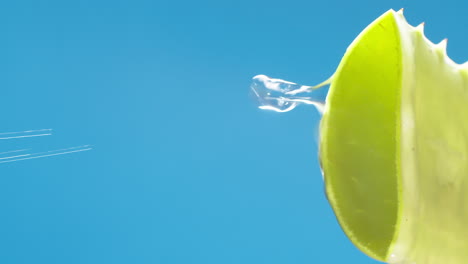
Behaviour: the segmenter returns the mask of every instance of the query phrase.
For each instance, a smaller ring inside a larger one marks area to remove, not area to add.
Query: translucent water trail
[[[79,152],[87,151],[92,149],[91,145],[82,145],[84,146],[71,147],[69,148],[53,150],[49,151],[33,153],[21,155],[12,156],[3,158],[0,158],[0,163],[6,163],[19,161],[33,159],[55,156],[69,154]]]
[[[16,158],[29,156],[32,154],[21,154],[23,155],[18,155],[5,157],[1,157],[0,160],[3,160]]]
[[[36,137],[47,136],[52,135],[52,129],[41,129],[37,130],[33,130],[14,132],[10,132],[0,133],[0,140],[11,139],[23,138]]]
[[[265,75],[258,75],[254,77],[250,86],[250,90],[259,104],[259,109],[272,110],[278,112],[286,112],[290,111],[300,104],[305,104],[314,105],[319,112],[323,114],[326,96],[328,89],[318,89],[327,86],[331,83],[333,76],[327,80],[315,86],[306,86],[283,80],[271,78]]]
[[[66,148],[40,152],[28,152],[32,149],[20,149],[2,152],[0,152],[0,163],[6,163],[19,161],[33,159],[62,155],[91,150],[93,148],[89,145]],[[39,137],[52,135],[52,129],[40,129],[38,130],[31,130],[15,132],[8,132],[0,133],[0,140],[15,139],[20,139],[34,137]]]

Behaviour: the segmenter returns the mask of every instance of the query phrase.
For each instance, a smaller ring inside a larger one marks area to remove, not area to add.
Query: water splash
[[[250,88],[252,93],[259,104],[259,109],[272,110],[278,112],[286,112],[290,111],[300,104],[314,105],[319,112],[323,114],[325,103],[326,95],[328,91],[328,86],[331,82],[333,76],[327,80],[315,86],[306,86],[283,80],[271,78],[265,75],[258,75],[253,78]],[[323,87],[327,87],[327,89],[318,89]]]

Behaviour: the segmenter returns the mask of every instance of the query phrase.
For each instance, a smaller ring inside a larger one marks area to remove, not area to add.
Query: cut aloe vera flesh
[[[446,41],[436,45],[425,38],[422,26],[412,27],[406,21],[401,11],[389,10],[366,28],[349,47],[333,77],[321,124],[320,157],[325,179],[327,196],[341,226],[349,238],[361,251],[378,260],[391,263],[444,264],[468,264],[468,65],[457,65],[447,57],[445,49]]]

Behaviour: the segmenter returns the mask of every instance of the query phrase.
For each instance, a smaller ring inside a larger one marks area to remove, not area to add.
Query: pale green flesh
[[[424,36],[421,30],[409,26],[401,13],[389,11],[374,22],[355,40],[346,53],[333,79],[321,128],[320,156],[326,183],[326,190],[331,204],[344,231],[356,246],[371,257],[392,263],[441,264],[468,264],[468,67],[455,64],[446,57],[444,48],[433,45]]]
[[[455,264],[468,264],[468,81],[467,68],[456,64],[449,60],[445,53],[445,47],[441,46],[437,47],[428,41],[420,30],[416,30],[408,25],[401,14],[394,14],[400,26],[405,56],[404,59],[402,109],[402,164],[403,193],[402,212],[398,234],[389,261],[396,263],[415,263],[428,264],[432,263]]]

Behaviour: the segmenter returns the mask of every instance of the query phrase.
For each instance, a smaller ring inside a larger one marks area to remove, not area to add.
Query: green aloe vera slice
[[[333,77],[321,125],[320,154],[325,180],[327,196],[341,226],[352,242],[366,254],[378,260],[393,263],[430,263],[461,264],[468,261],[468,66],[456,64],[447,57],[445,50],[445,42],[435,45],[425,38],[422,27],[412,27],[405,20],[401,11],[397,12],[390,10],[368,26],[349,47]]]

